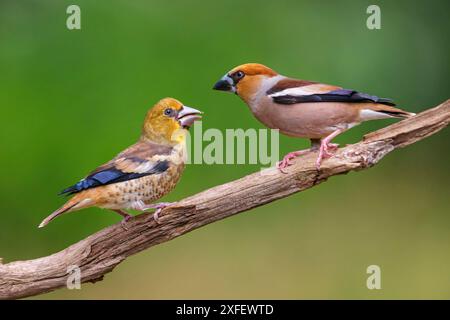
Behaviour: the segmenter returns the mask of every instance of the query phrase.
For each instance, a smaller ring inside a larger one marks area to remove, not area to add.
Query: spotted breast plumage
[[[74,211],[93,206],[113,210],[124,217],[123,223],[127,221],[132,217],[124,210],[131,209],[142,211],[150,209],[156,209],[154,217],[157,222],[160,210],[168,205],[168,203],[161,203],[153,204],[153,202],[170,192],[175,187],[181,176],[185,166],[186,152],[186,144],[185,137],[187,130],[193,122],[200,119],[201,111],[185,106],[177,100],[172,98],[165,98],[158,102],[147,114],[139,141],[120,153],[110,161],[99,167],[79,182],[63,190],[61,194],[74,195],[69,201],[45,219],[38,227],[42,227],[61,214]]]

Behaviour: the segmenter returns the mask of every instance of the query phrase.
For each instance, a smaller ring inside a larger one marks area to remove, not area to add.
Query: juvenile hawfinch
[[[407,118],[415,114],[395,108],[395,104],[389,99],[381,98],[356,91],[311,81],[288,78],[261,64],[251,63],[241,65],[231,70],[214,85],[213,89],[236,93],[250,108],[255,117],[261,122],[270,128],[277,129],[282,133],[289,136],[311,139],[311,148],[307,150],[302,150],[289,153],[276,165],[282,170],[292,164],[291,160],[314,149],[320,151],[315,165],[319,170],[322,159],[332,156],[330,152],[337,149],[339,145],[330,143],[332,139],[341,133],[364,121],[377,119],[394,118]]]
[[[143,125],[141,137],[138,142],[123,151],[110,161],[96,169],[78,183],[62,191],[61,194],[75,195],[64,204],[64,205],[42,221],[39,227],[43,227],[59,215],[93,206],[110,209],[124,217],[122,223],[128,221],[132,216],[123,210],[130,209],[142,211],[150,209],[156,209],[153,216],[157,222],[159,211],[170,203],[151,204],[156,200],[170,192],[175,186],[180,178],[184,168],[186,149],[185,136],[188,128],[196,120],[200,119],[201,111],[185,106],[177,100],[172,98],[166,98],[159,101],[147,114]]]

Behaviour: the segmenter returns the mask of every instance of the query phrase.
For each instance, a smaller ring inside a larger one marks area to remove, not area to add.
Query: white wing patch
[[[328,85],[320,84],[311,84],[311,85],[289,88],[274,93],[269,95],[271,97],[275,97],[288,95],[293,96],[300,96],[316,94],[327,93],[333,90],[337,90],[341,87],[333,87]]]
[[[297,87],[293,88],[290,88],[280,91],[274,93],[269,95],[271,97],[286,96],[284,95],[296,96],[309,95],[315,93],[314,91],[308,90],[304,87]]]
[[[138,173],[144,173],[149,171],[155,166],[155,162],[150,161],[146,161],[136,167],[134,171]]]
[[[360,119],[363,121],[374,120],[381,119],[392,118],[392,116],[385,113],[379,112],[373,110],[367,109],[361,109],[360,112]]]

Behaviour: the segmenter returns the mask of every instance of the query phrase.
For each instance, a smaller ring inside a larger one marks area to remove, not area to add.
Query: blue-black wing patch
[[[124,172],[114,167],[110,167],[93,173],[82,180],[76,184],[63,190],[60,195],[64,194],[71,195],[88,189],[119,182],[127,181],[135,179],[154,174],[164,173],[169,167],[169,162],[166,160],[162,161],[158,161],[150,170],[142,173],[134,173]]]
[[[359,102],[370,102],[392,106],[395,106],[395,104],[392,100],[385,98],[381,98],[352,90],[342,89],[331,91],[330,92],[321,94],[301,95],[297,96],[291,95],[276,96],[272,97],[275,103],[284,104],[308,103],[313,102],[348,102],[352,103]]]

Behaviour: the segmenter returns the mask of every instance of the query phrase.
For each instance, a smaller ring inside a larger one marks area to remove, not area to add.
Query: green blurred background
[[[144,1],[41,1],[1,1],[0,5],[0,71],[1,157],[0,212],[1,216],[0,255],[6,262],[49,255],[121,219],[116,214],[94,208],[61,217],[42,230],[37,229],[38,222],[64,202],[56,194],[136,140],[147,109],[162,97],[173,96],[206,112],[202,128],[263,128],[237,97],[210,90],[214,82],[233,66],[247,62],[261,62],[286,75],[333,84],[395,99],[399,106],[410,111],[419,112],[449,99],[450,78],[448,1]],[[141,299],[232,298],[281,299],[326,298],[450,298],[449,130],[445,129],[432,137],[390,155],[373,169],[334,178],[315,188],[251,211],[210,225],[129,258],[99,283],[83,285],[82,290],[59,290],[38,298],[134,298]],[[258,170],[260,165],[189,165],[177,189],[165,200],[176,200]],[[341,144],[356,142],[366,133],[394,122],[388,120],[363,124],[338,138]],[[382,268],[382,291],[366,289],[366,267],[374,263]],[[66,30],[66,8],[70,3],[81,6],[82,30]],[[382,29],[373,31],[366,29],[366,8],[371,4],[381,5]],[[308,146],[307,141],[281,136],[280,154]]]

